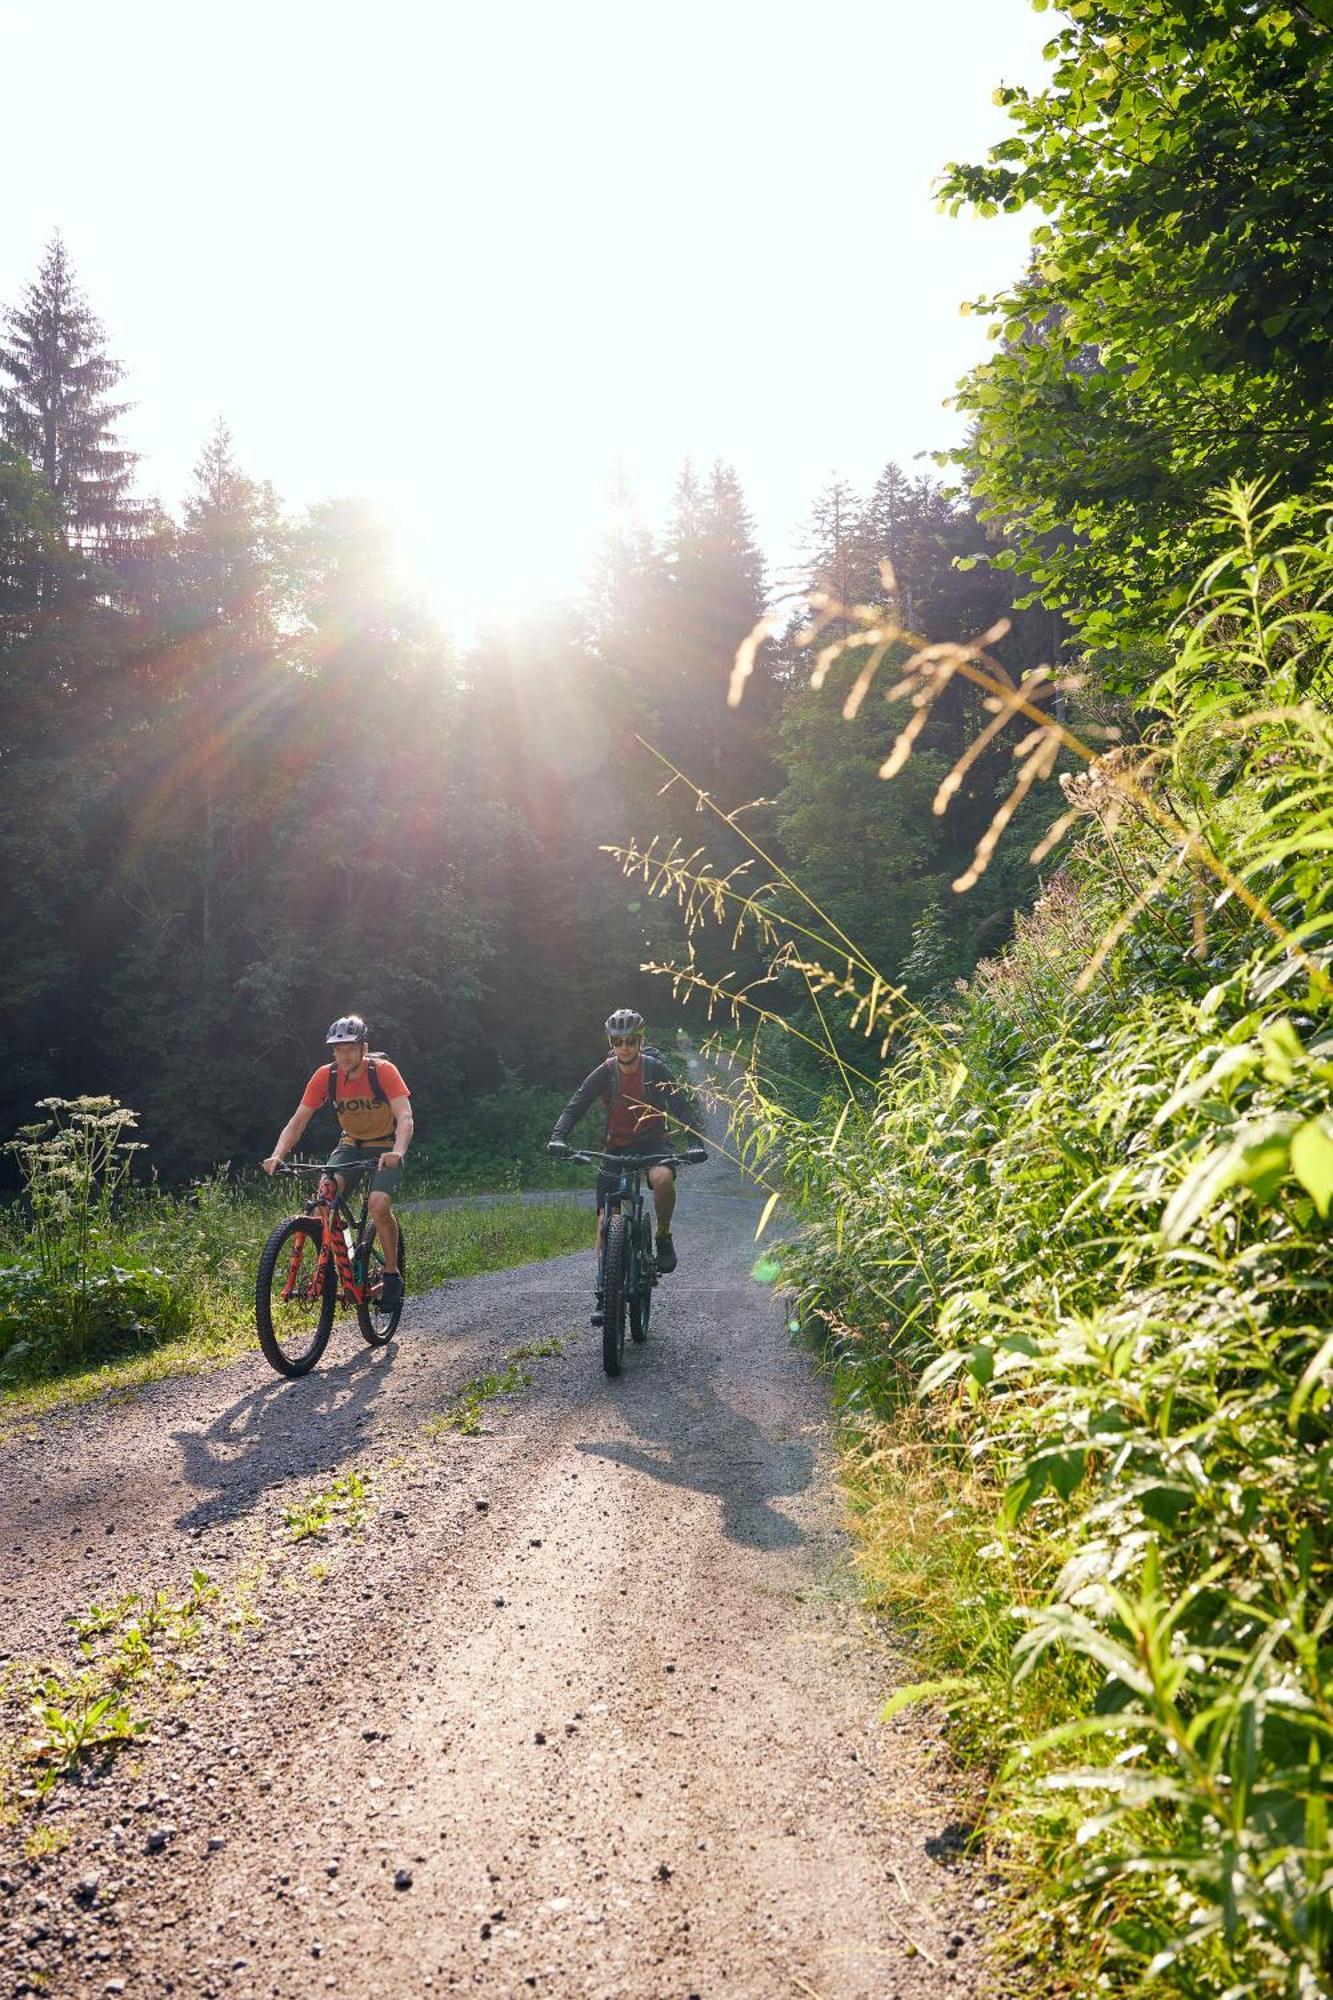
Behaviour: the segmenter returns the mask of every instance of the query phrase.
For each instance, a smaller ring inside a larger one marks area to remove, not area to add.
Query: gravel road
[[[45,1420],[0,1447],[0,1553],[6,1581],[0,1667],[7,1666],[10,1824],[0,1830],[0,1980],[10,1993],[243,1996],[475,1994],[556,2000],[888,2000],[982,1991],[978,1945],[990,1889],[960,1853],[960,1797],[937,1732],[919,1711],[880,1723],[883,1697],[911,1668],[857,1613],[831,1468],[825,1398],[808,1358],[790,1345],[776,1300],[750,1276],[757,1205],[721,1161],[682,1175],[678,1272],[658,1289],[649,1341],[608,1384],[588,1320],[589,1256],[457,1283],[410,1302],[396,1343],[371,1353],[344,1321],[316,1373],[289,1384],[253,1356],[217,1373]],[[197,1566],[219,1586],[196,1638],[137,1684],[148,1733],[39,1807],[14,1756],[29,1663],[74,1659],[64,1617],[135,1588],[180,1592]],[[363,1519],[296,1541],[284,1513],[352,1470],[366,1481]],[[561,1351],[522,1361],[528,1385],[482,1403],[476,1436],[431,1423],[518,1348],[557,1342]]]

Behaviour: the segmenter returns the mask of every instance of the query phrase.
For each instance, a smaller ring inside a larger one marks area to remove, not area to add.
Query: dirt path
[[[278,1382],[259,1359],[55,1421],[3,1447],[0,1512],[8,1664],[69,1654],[61,1617],[134,1587],[182,1587],[197,1564],[222,1592],[174,1680],[162,1683],[148,1734],[102,1771],[0,1833],[0,1965],[12,1993],[340,1996],[471,1993],[560,2000],[873,1999],[976,1992],[985,1882],[958,1858],[958,1806],[939,1741],[918,1713],[881,1725],[877,1707],[904,1669],[856,1614],[828,1466],[823,1398],[807,1359],[790,1347],[772,1295],[748,1276],[757,1206],[716,1162],[682,1180],[679,1272],[659,1289],[650,1338],[609,1385],[586,1320],[589,1259],[578,1257],[461,1283],[412,1303],[398,1343],[372,1355],[341,1325],[322,1368],[299,1383]],[[518,1348],[561,1341],[561,1352],[523,1361],[530,1385],[481,1406],[481,1434],[433,1433],[429,1421]],[[352,1469],[369,1481],[362,1524],[294,1542],[283,1510]]]

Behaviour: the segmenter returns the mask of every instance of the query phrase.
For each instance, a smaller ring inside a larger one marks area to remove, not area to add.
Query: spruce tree
[[[801,587],[829,594],[839,606],[849,606],[858,601],[856,585],[864,563],[864,553],[858,545],[858,528],[863,512],[862,504],[849,482],[839,476],[829,480],[816,499],[811,514],[804,552],[807,572]]]
[[[754,689],[750,716],[743,724],[725,702],[736,649],[764,613],[764,564],[735,469],[719,460],[703,485],[687,460],[678,482],[667,537],[667,565],[662,620],[662,657],[658,679],[663,748],[693,778],[730,806],[749,798],[760,764],[750,732],[760,727],[762,702]]]
[[[110,399],[124,371],[105,351],[104,332],[76,282],[63,242],[57,233],[48,246],[35,282],[28,287],[21,304],[5,316],[6,337],[0,339],[0,434],[42,474],[59,505],[67,536],[73,544],[96,544],[114,535],[127,520],[126,498],[135,456],[118,443],[115,427],[129,406]]]

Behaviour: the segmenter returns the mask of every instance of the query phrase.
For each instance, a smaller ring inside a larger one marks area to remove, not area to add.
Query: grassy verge
[[[126,1219],[123,1253],[158,1258],[171,1275],[184,1308],[185,1329],[160,1335],[150,1326],[110,1338],[96,1356],[42,1369],[38,1357],[30,1374],[0,1386],[0,1436],[47,1412],[88,1402],[101,1394],[131,1392],[157,1380],[208,1372],[255,1348],[252,1291],[259,1250],[286,1202],[265,1190],[253,1195],[233,1194],[210,1185],[207,1192],[179,1201],[160,1196]],[[413,1297],[446,1281],[510,1268],[588,1248],[593,1226],[588,1210],[572,1205],[527,1205],[514,1200],[476,1210],[422,1211],[405,1218]]]

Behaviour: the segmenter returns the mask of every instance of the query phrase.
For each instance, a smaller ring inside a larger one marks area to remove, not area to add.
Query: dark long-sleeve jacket
[[[643,1053],[643,1082],[642,1099],[625,1095],[621,1070],[614,1053],[604,1060],[585,1079],[560,1113],[552,1134],[553,1140],[565,1141],[595,1101],[600,1098],[606,1110],[606,1144],[660,1143],[668,1115],[696,1135],[700,1124],[699,1108],[692,1092],[679,1083],[657,1051],[645,1049]]]

